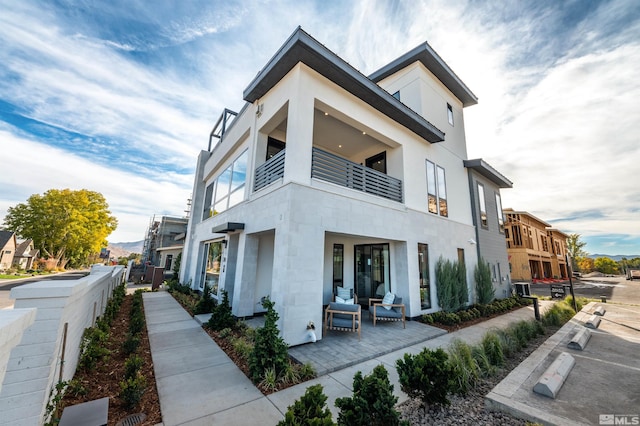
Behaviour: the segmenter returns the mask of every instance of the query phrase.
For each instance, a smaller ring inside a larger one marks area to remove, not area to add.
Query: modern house
[[[10,269],[12,265],[15,252],[17,244],[16,236],[14,232],[4,230],[0,230],[0,271],[4,271]]]
[[[505,209],[505,233],[511,273],[513,280],[534,282],[539,280],[568,279],[568,270],[566,262],[567,246],[567,235],[556,229],[552,229],[551,225],[527,212],[510,209]]]
[[[473,271],[478,259],[477,242],[489,240],[479,236],[474,225],[469,172],[477,172],[476,180],[485,182],[488,194],[511,183],[483,162],[464,164],[467,159],[463,109],[477,103],[477,98],[426,42],[366,77],[299,27],[242,92],[246,105],[237,113],[225,109],[211,133],[209,147],[198,155],[191,210],[180,273],[180,281],[202,291],[206,282],[220,298],[222,288],[228,293],[234,315],[246,318],[262,311],[261,299],[270,296],[279,314],[279,329],[289,346],[308,342],[307,323],[322,324],[322,308],[332,300],[337,285],[354,291],[360,304],[389,291],[403,298],[409,318],[438,310],[433,271],[438,258],[465,261],[470,298],[473,298]],[[500,268],[498,280],[507,277],[505,256],[486,256]]]
[[[473,220],[476,230],[476,239],[479,258],[489,263],[496,297],[501,298],[511,294],[511,283],[508,257],[505,238],[505,223],[502,206],[500,189],[512,188],[513,183],[482,159],[464,160],[464,165],[468,170],[473,216]]]
[[[142,260],[144,264],[148,264],[163,268],[167,271],[172,271],[178,256],[183,250],[185,236],[189,218],[181,217],[162,216],[158,221],[154,216],[151,220],[147,231],[143,245]]]

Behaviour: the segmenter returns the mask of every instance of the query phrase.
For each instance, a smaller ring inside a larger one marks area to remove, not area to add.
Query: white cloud
[[[0,217],[4,217],[8,208],[24,202],[32,194],[41,194],[50,189],[86,189],[102,193],[105,197],[112,213],[119,221],[118,229],[109,237],[109,241],[134,241],[142,239],[150,218],[154,214],[166,214],[182,216],[192,187],[191,177],[171,175],[161,179],[161,175],[151,178],[144,175],[137,174],[135,170],[124,172],[112,169],[106,165],[94,163],[89,159],[78,157],[68,152],[31,140],[18,137],[5,130],[0,130],[0,150],[3,154],[3,170],[0,176],[0,187],[13,189],[0,200]]]

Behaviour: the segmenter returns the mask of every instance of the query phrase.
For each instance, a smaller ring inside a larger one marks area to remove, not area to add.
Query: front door
[[[355,276],[356,290],[359,302],[368,305],[368,298],[382,298],[390,289],[390,273],[389,250],[389,244],[374,244],[370,245],[357,245],[354,247],[355,253]]]

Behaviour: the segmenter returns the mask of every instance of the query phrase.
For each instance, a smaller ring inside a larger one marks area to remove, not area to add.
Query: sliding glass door
[[[218,298],[219,281],[222,257],[224,247],[221,241],[214,241],[212,242],[208,242],[204,244],[204,253],[201,274],[200,288],[204,290],[204,285],[207,284],[211,290],[212,297]]]

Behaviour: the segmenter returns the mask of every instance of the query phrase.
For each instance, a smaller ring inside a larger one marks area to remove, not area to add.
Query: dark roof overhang
[[[469,160],[464,160],[463,163],[465,167],[473,170],[477,172],[497,185],[501,188],[512,188],[513,183],[503,175],[482,159],[473,159]]]
[[[391,62],[369,76],[369,78],[376,83],[417,61],[419,61],[437,77],[462,103],[464,107],[474,105],[478,103],[478,98],[471,91],[443,60],[431,47],[426,41],[417,47]]]
[[[229,222],[218,225],[212,228],[212,233],[231,233],[239,230],[243,230],[245,228],[245,224],[243,223]]]
[[[301,62],[395,121],[431,143],[444,142],[445,134],[417,113],[409,108],[327,48],[298,27],[285,43],[258,74],[244,91],[243,96],[246,101],[252,103],[263,96],[273,87],[292,69]]]

